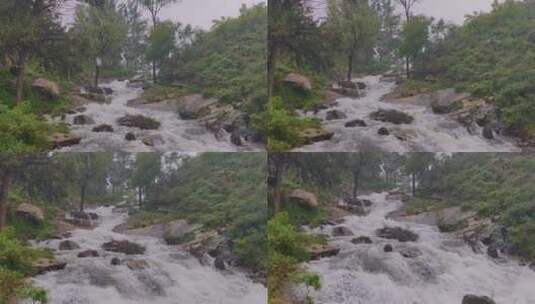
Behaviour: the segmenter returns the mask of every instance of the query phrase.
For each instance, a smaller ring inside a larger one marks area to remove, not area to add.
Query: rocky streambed
[[[51,304],[83,303],[87,304],[108,303],[114,304],[131,303],[149,303],[164,304],[187,303],[211,303],[232,304],[267,303],[267,291],[264,285],[253,282],[243,271],[232,266],[222,254],[199,251],[197,256],[192,255],[190,250],[180,245],[170,245],[162,239],[141,231],[121,232],[117,228],[127,219],[127,214],[111,207],[100,207],[84,216],[78,214],[68,219],[74,224],[87,224],[91,226],[76,229],[55,239],[42,242],[35,245],[54,250],[57,263],[63,267],[46,269],[33,279],[37,285],[48,290]]]
[[[330,102],[319,107],[313,112],[301,112],[301,116],[319,119],[323,122],[323,129],[305,134],[308,144],[295,150],[304,152],[377,150],[401,152],[421,151],[434,152],[503,152],[520,151],[519,146],[510,138],[504,135],[503,126],[497,121],[494,107],[482,100],[472,99],[469,95],[456,92],[452,89],[426,94],[421,94],[406,98],[397,98],[391,94],[396,88],[395,78],[377,75],[357,79],[353,82],[343,82],[333,88],[334,92]]]
[[[141,97],[144,87],[149,85],[140,80],[115,80],[97,87],[82,88],[80,93],[72,94],[71,98],[77,106],[54,121],[68,123],[71,132],[69,136],[58,134],[53,139],[55,146],[63,151],[93,152],[106,151],[145,152],[152,151],[254,151],[263,149],[263,139],[261,135],[247,129],[241,121],[242,114],[231,106],[222,106],[216,100],[203,98],[202,95],[191,95],[180,98],[172,98],[150,103],[146,103]]]
[[[339,207],[353,214],[333,220],[318,228],[310,229],[312,233],[326,235],[329,241],[327,246],[313,249],[315,259],[306,265],[307,269],[321,274],[323,286],[319,291],[312,291],[311,295],[316,303],[343,304],[425,304],[429,303],[488,304],[524,304],[535,303],[535,272],[533,268],[507,255],[503,247],[495,252],[491,241],[487,243],[482,239],[464,240],[455,232],[447,232],[447,227],[437,227],[435,220],[427,215],[412,217],[405,217],[395,213],[402,205],[403,194],[375,193],[353,201],[345,201]],[[303,299],[307,291],[303,289],[299,289],[295,292]],[[454,210],[443,216],[454,216]],[[465,228],[463,234],[468,233],[471,229]]]

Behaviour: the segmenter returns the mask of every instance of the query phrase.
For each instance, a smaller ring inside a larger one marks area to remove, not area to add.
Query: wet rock
[[[330,140],[334,135],[334,132],[323,129],[312,128],[309,128],[302,130],[299,135],[303,140],[305,145],[311,144],[317,142]]]
[[[404,192],[400,191],[392,191],[388,193],[386,197],[387,200],[400,201],[406,201],[411,198],[410,197],[410,196]]]
[[[366,127],[367,125],[364,120],[356,119],[351,121],[350,121],[345,124],[345,127],[349,128],[356,127]]]
[[[149,268],[149,265],[147,261],[145,260],[130,260],[126,262],[126,266],[131,270],[136,271],[140,271]]]
[[[283,82],[306,91],[311,91],[312,89],[312,83],[310,79],[305,76],[302,75],[297,73],[290,73],[284,78]]]
[[[408,114],[405,113],[397,110],[390,110],[380,109],[380,110],[373,112],[370,114],[370,118],[374,120],[396,124],[409,124],[413,122],[414,118]]]
[[[57,133],[53,133],[50,137],[49,139],[52,145],[52,148],[55,149],[76,145],[80,143],[82,138],[79,136],[71,134]]]
[[[492,244],[487,247],[487,255],[495,259],[499,257],[498,249],[496,245],[494,244]]]
[[[162,136],[158,134],[153,134],[155,135],[148,135],[142,138],[141,140],[145,145],[153,147],[161,145],[163,145],[165,142]]]
[[[334,228],[333,227],[332,234],[334,237],[345,236],[350,236],[354,235],[352,231],[348,228],[344,226],[339,226]]]
[[[113,240],[102,245],[102,248],[107,251],[114,252],[123,253],[129,255],[134,255],[141,254],[145,253],[146,248],[140,245],[126,240],[120,241]]]
[[[345,201],[346,204],[351,205],[366,207],[369,207],[373,205],[373,204],[374,203],[367,199],[351,198],[346,198]]]
[[[90,221],[98,220],[99,217],[98,216],[96,213],[79,211],[73,211],[69,214],[74,218],[79,219],[83,219],[92,220]]]
[[[138,128],[144,130],[155,130],[159,128],[160,128],[161,123],[157,121],[149,117],[148,117],[141,115],[131,115],[127,114],[117,120],[117,123],[122,126]]]
[[[352,81],[344,80],[342,80],[338,82],[338,85],[343,88],[354,89],[358,89],[358,84]]]
[[[217,100],[213,98],[206,99],[200,94],[194,94],[182,97],[179,101],[178,110],[180,118],[186,120],[197,119],[210,113],[213,105],[217,104]]]
[[[312,260],[318,260],[322,258],[325,258],[335,256],[340,252],[340,248],[332,247],[328,245],[314,245],[308,250]]]
[[[293,189],[289,195],[289,198],[303,205],[305,205],[309,207],[314,208],[318,207],[319,205],[317,198],[313,193],[300,189]]]
[[[326,116],[326,120],[330,121],[331,120],[336,120],[343,119],[347,118],[347,116],[344,112],[337,110],[332,110],[328,112],[327,112]]]
[[[365,236],[362,236],[355,238],[351,240],[351,243],[356,244],[371,244],[373,243],[371,239],[369,237]]]
[[[359,90],[357,89],[348,88],[338,87],[334,87],[330,89],[337,94],[345,96],[357,98],[361,95]]]
[[[422,254],[421,250],[415,247],[406,247],[400,249],[399,252],[403,257],[408,258],[414,258],[422,255]]]
[[[66,240],[61,242],[60,242],[59,246],[59,250],[73,250],[78,249],[81,247],[75,242],[70,240]]]
[[[82,115],[75,116],[73,120],[73,124],[78,125],[90,125],[95,124],[95,121],[90,117],[86,115],[80,114]]]
[[[385,228],[378,229],[376,232],[377,236],[388,239],[395,239],[401,242],[417,241],[419,237],[418,236],[417,234],[409,230],[406,230],[400,227],[383,227]]]
[[[17,216],[33,222],[36,223],[42,223],[44,220],[44,213],[42,209],[34,205],[26,203],[25,203],[18,205],[16,212]]]
[[[93,132],[114,132],[114,130],[112,126],[107,124],[104,124],[97,126],[92,129]]]
[[[132,132],[128,132],[127,134],[126,132],[125,139],[125,140],[130,141],[135,141],[136,139],[136,135],[133,133]]]
[[[490,298],[486,296],[466,295],[463,297],[462,304],[496,304],[495,301]]]
[[[224,261],[221,257],[217,257],[214,262],[214,265],[216,269],[221,270],[226,270],[226,266]]]
[[[444,89],[436,92],[431,95],[431,106],[434,113],[439,114],[447,114],[459,110],[463,108],[463,100],[469,97],[471,95],[464,93],[457,93],[455,89]]]
[[[378,134],[382,136],[386,136],[390,135],[390,134],[389,130],[385,127],[381,127],[378,131]]]
[[[494,133],[493,128],[489,125],[487,125],[483,127],[482,133],[483,137],[490,140],[494,139]]]
[[[383,251],[386,252],[392,252],[393,250],[393,248],[391,244],[387,244],[383,247]]]
[[[66,267],[67,263],[63,262],[59,262],[53,259],[43,258],[41,258],[37,260],[32,264],[32,267],[37,274],[43,274],[47,272],[63,270]]]
[[[110,262],[111,265],[116,266],[121,265],[121,260],[119,258],[115,257],[113,257]]]
[[[99,257],[99,255],[98,251],[94,250],[87,250],[80,252],[77,256],[80,258],[97,257]]]
[[[472,212],[463,212],[460,207],[452,207],[450,208],[446,208],[442,210],[438,213],[437,219],[438,227],[441,232],[452,232],[463,228],[468,225],[468,219],[476,215]]]
[[[531,270],[535,271],[535,262],[533,262],[528,266]]]
[[[60,94],[59,86],[55,82],[48,80],[44,78],[38,78],[33,81],[32,85],[32,89],[33,89],[37,92],[43,97],[50,100],[56,100],[59,98]]]

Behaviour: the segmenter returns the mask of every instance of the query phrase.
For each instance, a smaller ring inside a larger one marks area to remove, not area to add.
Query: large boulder
[[[459,207],[452,207],[441,210],[437,215],[438,227],[441,232],[452,232],[463,228],[468,225],[468,219],[477,215],[473,212],[465,212]]]
[[[422,251],[419,249],[415,247],[404,247],[399,250],[399,252],[403,257],[408,258],[414,258],[422,255]]]
[[[166,142],[160,134],[151,134],[153,135],[148,135],[143,137],[141,140],[144,144],[148,146],[153,147],[157,146],[162,145]]]
[[[160,128],[161,123],[152,118],[141,115],[131,115],[127,114],[117,120],[117,123],[122,126],[140,128],[138,129],[147,130],[155,130],[159,128]]]
[[[472,295],[468,294],[470,295],[466,295],[463,297],[462,304],[496,304],[495,301],[490,298],[486,296],[480,296]]]
[[[306,91],[311,91],[312,89],[312,83],[310,79],[305,76],[302,75],[297,73],[290,73],[284,78],[283,82]]]
[[[226,268],[226,266],[223,258],[221,257],[217,257],[214,261],[214,265],[216,269],[221,270],[225,270]]]
[[[81,247],[75,242],[70,240],[66,240],[61,242],[60,242],[59,246],[59,250],[73,250],[78,249]]]
[[[308,251],[312,260],[318,260],[322,258],[330,257],[335,256],[340,252],[340,248],[333,247],[328,245],[314,245],[310,247]]]
[[[373,243],[371,239],[369,237],[365,236],[362,236],[355,238],[351,240],[351,243],[356,244],[371,244]]]
[[[213,105],[217,104],[217,100],[213,98],[205,98],[200,94],[194,94],[192,95],[188,95],[183,97],[179,100],[178,111],[181,118],[186,120],[193,119],[197,119],[210,113],[211,109]]]
[[[53,149],[57,149],[71,146],[76,145],[80,143],[82,138],[78,135],[68,134],[56,132],[51,135],[50,134],[49,141],[51,142],[52,146]]]
[[[350,236],[354,235],[352,231],[348,228],[344,226],[337,226],[339,227],[334,227],[332,231],[332,235],[336,237],[341,236]]]
[[[18,205],[16,212],[17,216],[21,217],[33,222],[38,223],[42,223],[45,219],[43,210],[40,208],[34,205],[26,203],[25,203]]]
[[[131,270],[136,271],[140,271],[148,268],[149,266],[148,262],[145,260],[130,260],[126,262],[126,266]]]
[[[314,208],[318,207],[319,205],[317,198],[313,193],[300,189],[293,189],[289,195],[289,198],[303,205]]]
[[[114,130],[112,126],[107,124],[104,124],[97,126],[92,129],[93,132],[101,133],[102,132],[114,132]]]
[[[32,263],[32,267],[37,274],[43,274],[47,272],[63,270],[66,266],[68,264],[64,262],[60,262],[53,259],[43,258],[41,258]]]
[[[408,114],[405,113],[397,110],[391,109],[392,110],[380,109],[376,111],[371,113],[370,116],[371,119],[384,122],[387,122],[399,125],[400,124],[409,124],[413,122],[414,118]]]
[[[94,119],[86,115],[80,114],[82,115],[75,116],[73,120],[73,124],[78,125],[90,125],[95,124],[95,123]]]
[[[418,240],[419,236],[415,233],[409,230],[404,229],[400,227],[383,227],[385,228],[378,229],[376,232],[377,236],[388,239],[395,239],[399,241],[400,242],[407,242],[411,241],[413,242]]]
[[[50,100],[56,100],[59,98],[60,94],[59,86],[54,82],[46,79],[44,78],[38,78],[33,81],[32,86],[33,89],[38,92],[41,96],[46,98]]]
[[[111,241],[103,244],[102,247],[106,251],[122,253],[129,255],[136,255],[145,253],[146,248],[138,244],[125,240],[121,241],[113,240]]]
[[[332,110],[328,112],[327,112],[326,116],[326,120],[338,120],[347,118],[347,116],[344,112],[337,110]]]
[[[345,122],[345,127],[349,128],[358,127],[366,127],[367,125],[365,121],[360,119],[355,119],[350,121],[346,123]]]
[[[431,106],[434,113],[439,114],[447,114],[459,110],[463,108],[463,100],[469,97],[471,95],[464,93],[457,93],[455,89],[446,89],[435,92],[431,96]]]
[[[378,135],[384,136],[388,136],[390,135],[390,131],[385,127],[381,127],[378,131],[378,133],[377,131]]]
[[[494,139],[494,131],[491,125],[485,125],[483,128],[482,133],[483,137],[490,140]]]
[[[98,251],[94,250],[87,250],[80,252],[77,256],[80,258],[97,257],[99,257],[99,255]]]
[[[334,135],[334,132],[319,128],[308,128],[303,130],[299,134],[301,138],[302,138],[305,145],[311,144],[317,142],[330,140]]]

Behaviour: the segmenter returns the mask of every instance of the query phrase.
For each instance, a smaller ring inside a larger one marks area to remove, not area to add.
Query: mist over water
[[[303,115],[309,117],[315,117],[324,120],[324,128],[330,131],[334,131],[334,137],[328,141],[324,141],[301,147],[296,151],[309,152],[332,151],[346,152],[368,150],[378,150],[392,152],[508,152],[520,151],[513,143],[498,135],[494,140],[485,139],[482,135],[482,129],[476,129],[473,135],[463,125],[446,115],[437,115],[433,113],[431,107],[426,104],[382,100],[384,96],[395,88],[394,82],[382,81],[380,76],[368,76],[357,80],[366,83],[365,96],[358,98],[345,97],[337,100],[337,105],[321,111],[316,114],[309,112]],[[404,112],[414,117],[412,124],[400,125],[376,121],[369,118],[370,114],[380,109],[396,110]],[[325,120],[327,113],[333,110],[342,111],[348,118],[329,121]],[[345,123],[355,119],[365,120],[367,127],[345,128]],[[388,128],[391,134],[387,136],[379,136],[378,129],[382,127]],[[405,140],[398,139],[401,135]]]
[[[56,251],[57,258],[68,262],[67,267],[61,271],[48,273],[34,278],[36,284],[49,290],[50,304],[147,304],[204,304],[208,303],[225,304],[265,304],[267,300],[267,290],[263,285],[254,283],[242,273],[233,270],[219,271],[211,266],[203,266],[193,257],[178,246],[168,246],[157,238],[118,234],[112,231],[113,227],[124,222],[126,215],[113,213],[111,208],[102,207],[92,211],[96,212],[100,218],[98,227],[93,230],[76,230],[69,239],[76,242],[82,248],[71,251]],[[102,244],[112,240],[126,240],[145,246],[147,250],[143,255],[128,256],[118,253],[107,252],[101,249]],[[144,260],[150,265],[146,270],[130,270],[126,265],[112,266],[109,261],[114,257],[122,259]],[[78,258],[77,253],[90,249],[97,250],[101,257]],[[52,240],[38,244],[42,246],[57,249],[61,240]]]
[[[315,303],[322,304],[427,304],[431,303],[460,304],[465,294],[485,295],[493,298],[498,304],[528,304],[535,303],[535,272],[526,266],[519,266],[518,261],[506,258],[492,259],[485,254],[477,254],[467,245],[450,234],[440,233],[436,227],[408,222],[401,222],[386,218],[387,214],[401,207],[402,202],[386,200],[386,193],[377,193],[364,197],[374,203],[370,214],[364,217],[348,216],[342,225],[347,227],[353,231],[354,236],[332,238],[330,244],[342,249],[337,256],[308,263],[306,268],[321,274],[323,286],[321,290],[312,293]],[[409,229],[419,235],[419,241],[403,243],[374,236],[375,230],[387,226]],[[405,258],[398,251],[405,248],[421,251],[421,255],[413,258]],[[365,235],[372,239],[373,244],[352,244],[350,239]],[[329,234],[332,227],[313,229],[315,233]],[[393,252],[383,252],[383,246],[390,243],[394,248]]]

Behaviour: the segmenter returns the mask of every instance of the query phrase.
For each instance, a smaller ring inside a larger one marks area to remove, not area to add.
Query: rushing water
[[[72,124],[74,117],[81,114],[91,117],[96,123],[89,125],[72,125],[71,129],[73,133],[82,137],[82,141],[79,145],[63,148],[63,151],[94,152],[99,151],[125,151],[129,152],[170,151],[224,151],[231,152],[241,150],[257,150],[261,148],[249,145],[238,147],[230,143],[230,134],[223,134],[219,139],[211,132],[195,120],[184,120],[179,117],[177,111],[166,109],[161,110],[145,108],[135,108],[127,106],[127,102],[140,96],[142,90],[128,87],[126,81],[114,81],[104,86],[114,90],[110,103],[99,103],[95,102],[85,105],[86,110],[82,113],[71,114],[66,116],[66,122]],[[161,123],[159,130],[141,130],[117,125],[117,119],[127,114],[136,115],[140,114],[155,119]],[[151,147],[144,144],[140,139],[145,136],[161,136],[163,143]],[[106,123],[114,128],[114,132],[106,132],[100,133],[92,132],[93,127]],[[136,134],[137,140],[131,141],[125,140],[125,135],[130,132]]]
[[[223,304],[265,304],[267,300],[267,291],[263,285],[254,283],[242,273],[229,271],[221,272],[212,267],[202,265],[194,258],[176,246],[167,246],[157,238],[117,234],[111,229],[125,220],[125,215],[112,213],[111,208],[102,207],[95,210],[100,217],[99,224],[94,230],[76,230],[69,239],[79,244],[81,248],[73,251],[56,251],[58,259],[69,262],[64,270],[37,276],[34,280],[38,285],[48,289],[52,304],[147,304],[204,304],[208,303]],[[101,249],[102,244],[112,240],[128,240],[145,246],[147,250],[143,255],[128,256],[118,253],[107,252]],[[114,257],[147,260],[149,269],[132,271],[126,265],[112,266],[109,261]],[[81,258],[76,257],[79,252],[88,249],[97,249],[101,257]],[[59,240],[51,240],[39,245],[58,249]]]
[[[494,260],[484,254],[475,254],[471,248],[449,234],[440,233],[436,227],[427,225],[397,221],[385,218],[387,214],[401,207],[401,202],[385,200],[386,194],[373,194],[366,197],[374,202],[372,212],[366,217],[348,216],[344,225],[354,232],[354,236],[332,238],[330,244],[341,248],[341,252],[336,256],[309,263],[308,268],[321,274],[323,286],[320,291],[311,293],[317,304],[428,304],[432,303],[449,304],[460,304],[464,295],[470,294],[491,296],[498,304],[535,304],[535,271],[505,258]],[[406,228],[418,234],[420,239],[416,242],[401,243],[396,240],[383,239],[375,236],[375,230],[386,226]],[[403,247],[415,247],[421,251],[423,255],[413,258],[404,258],[397,252]],[[358,236],[370,236],[374,244],[353,244],[349,241]],[[394,252],[386,253],[382,250],[385,244],[392,244]],[[330,233],[331,228],[319,229],[314,232],[321,233]]]
[[[324,151],[349,151],[376,150],[399,152],[421,151],[432,152],[506,152],[519,150],[514,144],[499,136],[492,140],[484,139],[481,130],[476,130],[475,134],[470,134],[466,128],[456,121],[446,115],[437,115],[433,113],[429,105],[382,100],[382,97],[391,92],[395,86],[393,82],[381,81],[381,76],[370,76],[357,80],[366,83],[365,96],[358,98],[351,98],[345,97],[337,100],[337,106],[321,111],[316,114],[308,113],[307,116],[325,119],[327,112],[334,110],[339,110],[347,115],[347,119],[324,121],[324,125],[327,130],[334,131],[335,135],[331,140],[320,142],[300,148],[299,151],[317,152]],[[414,117],[414,122],[408,125],[397,126],[392,124],[371,120],[369,114],[379,109],[393,109],[405,112]],[[383,126],[388,128],[392,134],[398,133],[409,139],[403,142],[394,136],[378,136],[378,129]],[[368,127],[345,128],[345,123],[355,119],[363,119]]]

